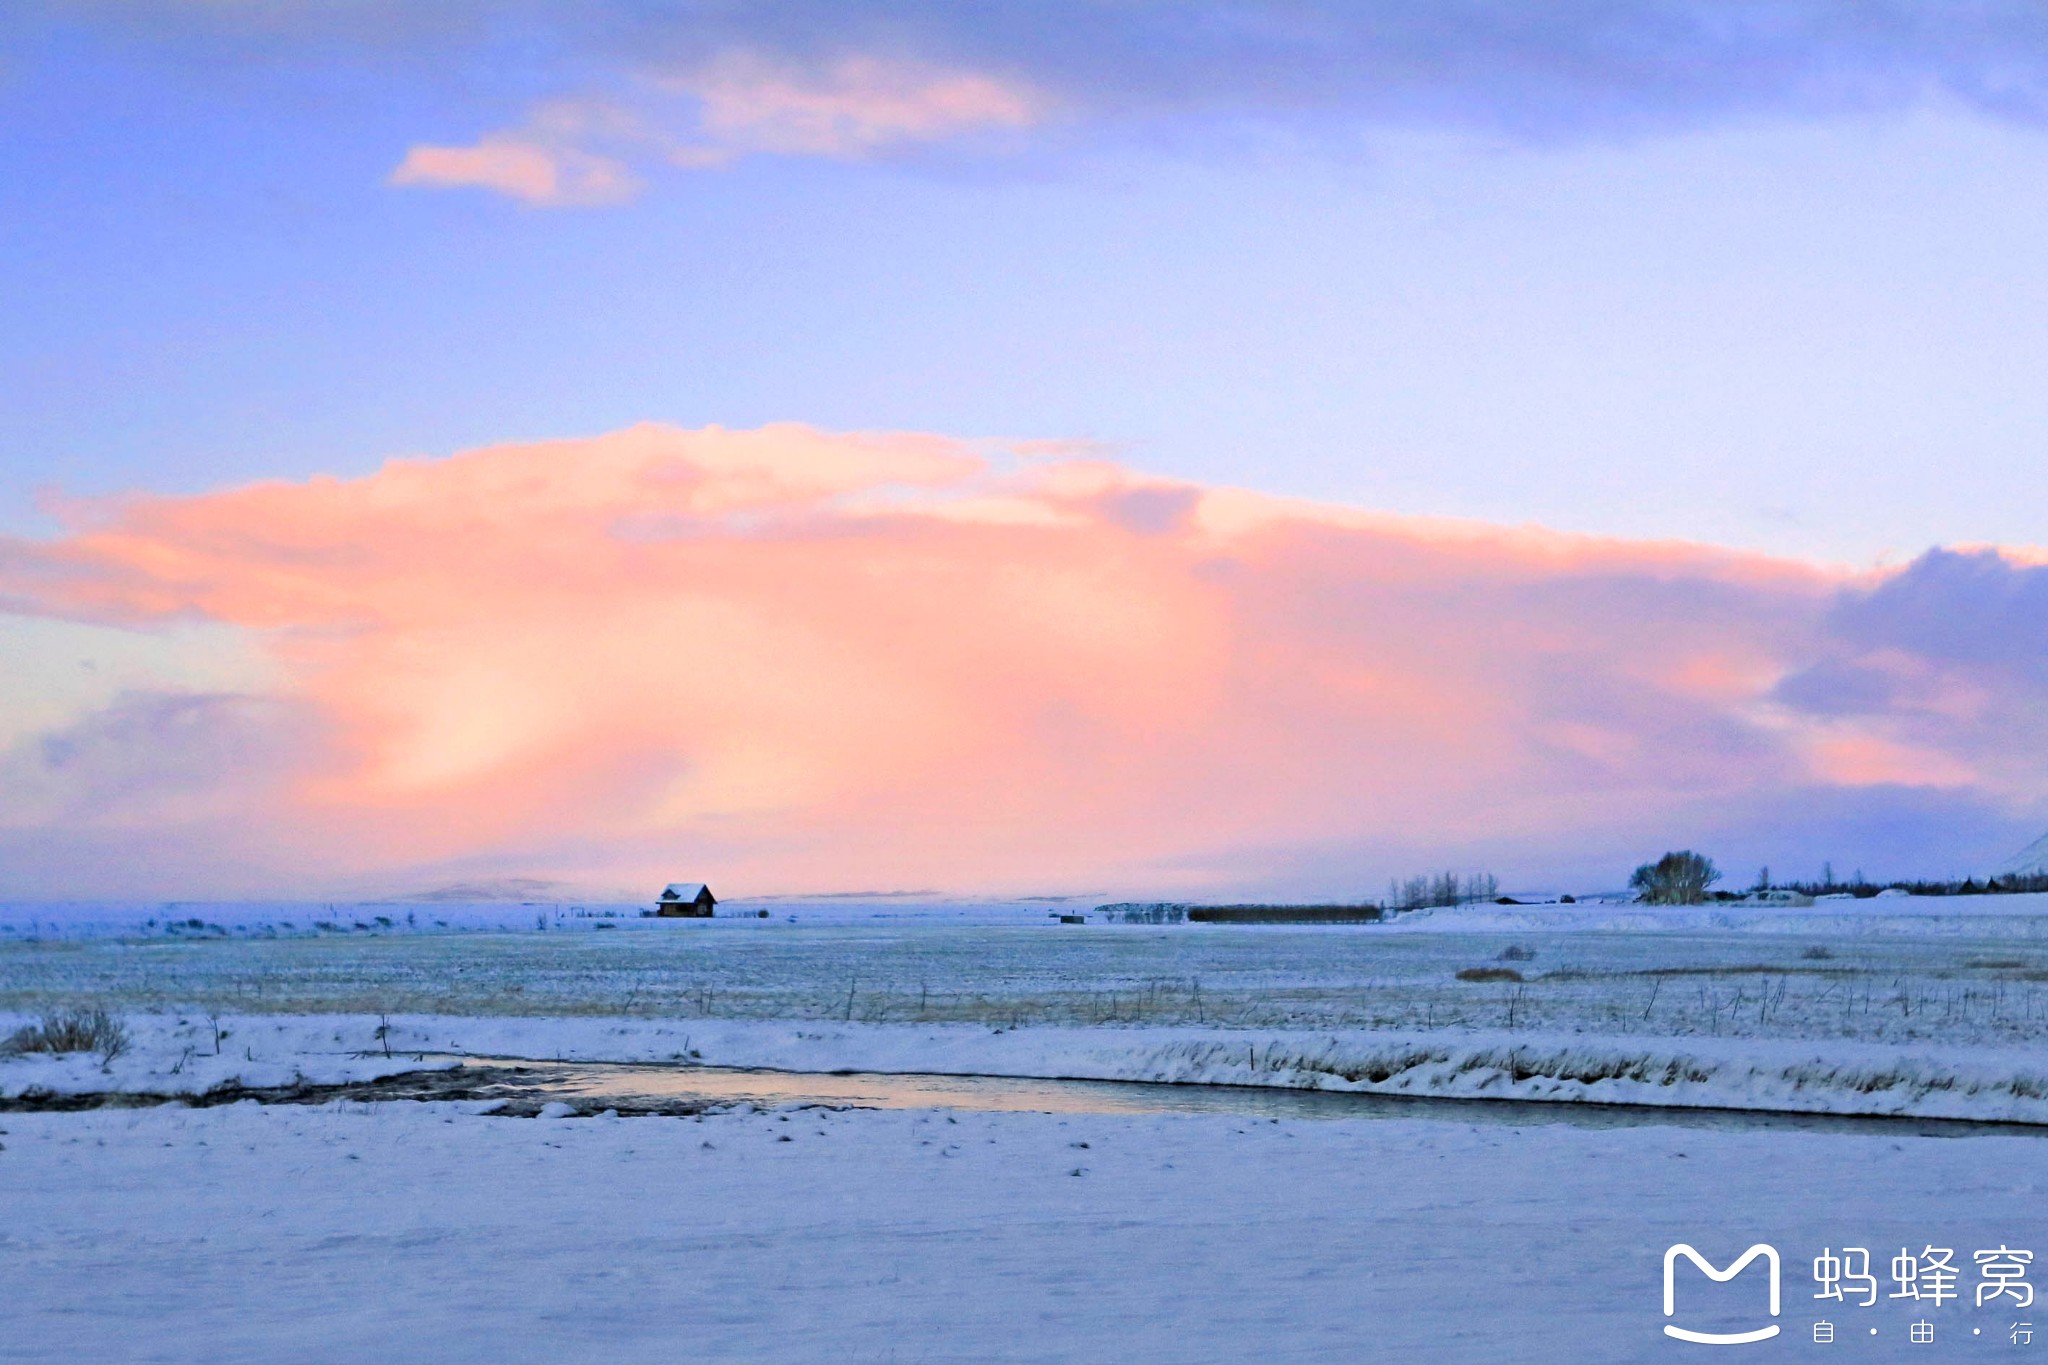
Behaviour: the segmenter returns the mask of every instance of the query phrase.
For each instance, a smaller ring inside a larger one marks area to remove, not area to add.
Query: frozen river
[[[1554,1123],[1589,1129],[1660,1125],[1727,1131],[1789,1131],[1937,1137],[2022,1136],[2048,1138],[2048,1126],[1904,1118],[1781,1113],[1643,1105],[1599,1105],[1403,1096],[1236,1085],[1172,1084],[997,1076],[786,1071],[752,1068],[573,1062],[465,1057],[451,1081],[482,1073],[527,1113],[550,1102],[568,1103],[581,1114],[691,1112],[743,1104],[765,1109],[802,1107],[1085,1115],[1211,1114],[1274,1120],[1398,1120],[1521,1127]]]

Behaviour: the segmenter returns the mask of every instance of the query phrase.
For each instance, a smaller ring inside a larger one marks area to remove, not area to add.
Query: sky
[[[552,875],[610,886],[702,878],[752,892],[942,887],[954,891],[1365,895],[1425,867],[1490,868],[1511,885],[1598,889],[1667,847],[1701,845],[1731,872],[1982,873],[2047,827],[2048,569],[2038,442],[2048,399],[2048,14],[2023,3],[1080,3],[27,3],[0,19],[0,673],[0,896],[364,894],[477,875]]]

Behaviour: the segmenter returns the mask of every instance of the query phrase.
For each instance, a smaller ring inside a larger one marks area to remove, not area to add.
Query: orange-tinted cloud
[[[481,865],[611,876],[705,875],[758,890],[918,884],[992,889],[1240,883],[1336,848],[1365,876],[1427,848],[1543,850],[1773,791],[1913,782],[2029,800],[2024,768],[1980,739],[1986,713],[1939,709],[1936,687],[1884,706],[1821,705],[1794,685],[1877,657],[1830,622],[1890,581],[1712,549],[1393,517],[1142,477],[1102,460],[1037,458],[1004,473],[965,443],[919,435],[834,435],[792,425],[737,432],[644,426],[592,439],[486,448],[439,460],[395,461],[372,475],[102,503],[54,542],[0,542],[0,597],[36,612],[146,630],[197,617],[247,633],[286,680],[270,696],[192,702],[131,696],[82,724],[19,747],[0,769],[0,788],[37,797],[11,824],[17,848],[120,805],[126,825],[202,867],[188,843],[228,820],[246,841],[237,857],[322,877]]]

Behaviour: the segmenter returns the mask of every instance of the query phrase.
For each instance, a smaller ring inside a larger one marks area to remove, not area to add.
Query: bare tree
[[[1391,908],[1403,910],[1464,904],[1469,902],[1493,899],[1498,893],[1498,880],[1492,873],[1474,873],[1462,878],[1451,871],[1432,876],[1419,876],[1400,881],[1389,881],[1388,903]]]
[[[1644,903],[1666,905],[1695,905],[1705,901],[1709,887],[1721,877],[1710,859],[1696,852],[1686,850],[1666,853],[1656,863],[1639,866],[1630,878],[1630,886]]]

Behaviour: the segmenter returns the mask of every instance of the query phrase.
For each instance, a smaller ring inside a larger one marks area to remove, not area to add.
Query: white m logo
[[[1690,1245],[1680,1243],[1667,1248],[1663,1262],[1663,1294],[1664,1314],[1669,1317],[1675,1314],[1674,1264],[1682,1254],[1712,1281],[1722,1283],[1731,1280],[1758,1257],[1766,1258],[1769,1268],[1769,1315],[1776,1318],[1780,1312],[1780,1258],[1775,1248],[1766,1244],[1754,1244],[1725,1270],[1717,1270]],[[1696,1343],[1726,1345],[1756,1342],[1776,1336],[1781,1329],[1775,1324],[1748,1332],[1718,1334],[1697,1332],[1666,1324],[1663,1331],[1667,1336]]]

